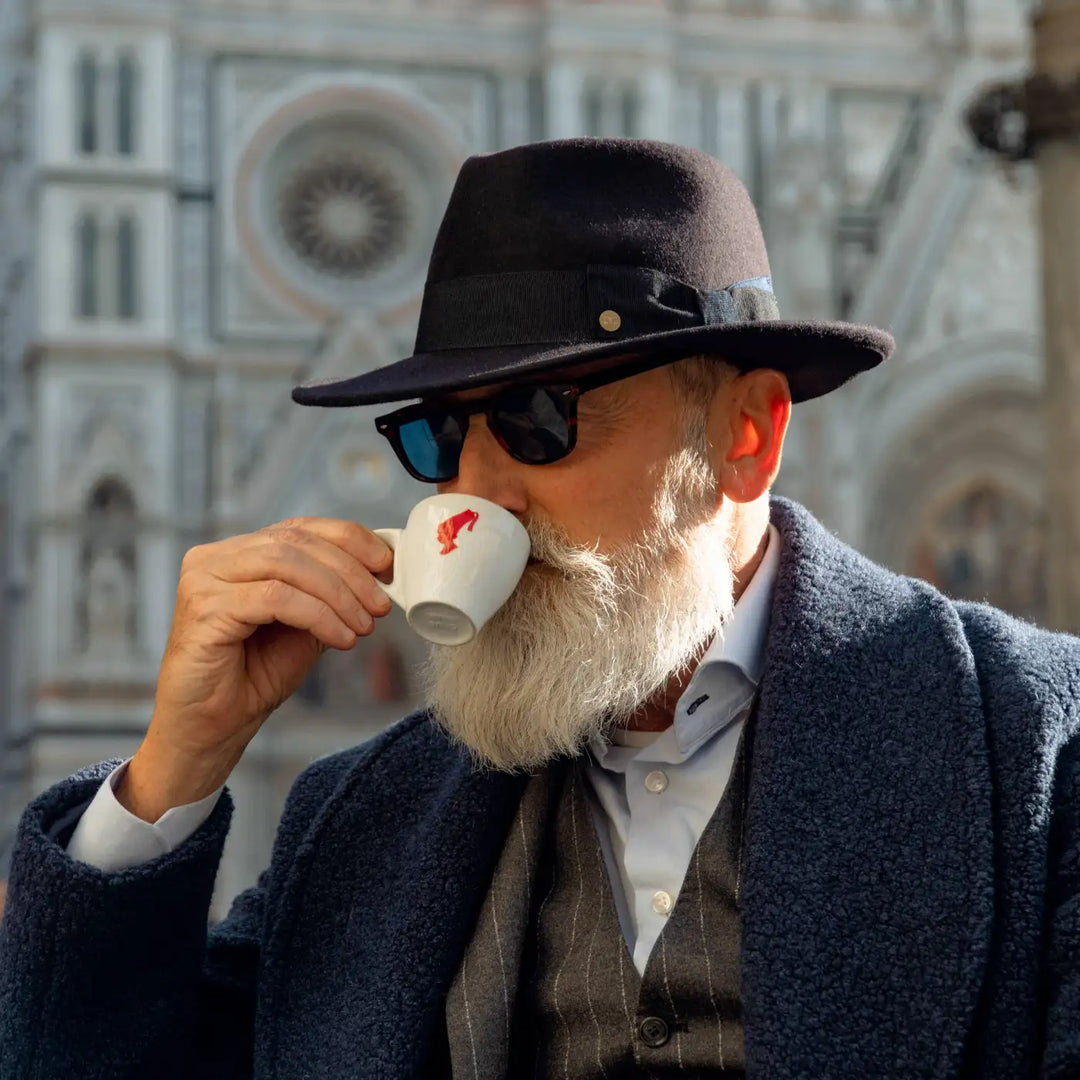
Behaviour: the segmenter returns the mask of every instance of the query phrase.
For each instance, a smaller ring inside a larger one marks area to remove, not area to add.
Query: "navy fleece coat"
[[[1080,640],[1041,631],[986,607],[952,603],[924,583],[892,575],[840,544],[794,503],[773,500],[783,550],[770,627],[747,814],[748,850],[743,917],[743,990],[748,1075],[752,1080],[1080,1076]],[[284,811],[270,866],[208,935],[205,918],[232,808],[227,795],[192,840],[147,865],[110,875],[69,859],[63,849],[75,817],[115,762],[90,767],[34,799],[21,818],[0,942],[0,1076],[3,1080],[399,1078],[446,1075],[444,997],[466,945],[523,783],[520,778],[474,771],[420,713],[363,746],[317,761],[295,782]]]

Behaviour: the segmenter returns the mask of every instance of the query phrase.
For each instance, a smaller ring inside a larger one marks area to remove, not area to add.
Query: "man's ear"
[[[713,402],[709,425],[710,443],[713,449],[714,467],[723,494],[738,504],[750,502],[762,496],[772,485],[780,469],[783,442],[790,419],[791,397],[786,377],[775,369],[761,368],[740,375],[719,392]]]

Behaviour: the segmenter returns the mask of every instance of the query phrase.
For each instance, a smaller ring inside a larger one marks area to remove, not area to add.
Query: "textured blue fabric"
[[[834,539],[797,505],[776,498],[772,511],[783,545],[768,642],[749,796],[743,920],[743,975],[747,1068],[751,1080],[892,1077],[1067,1078],[1080,1072],[1080,640],[1038,630],[984,606],[952,603],[924,583],[888,574]],[[269,868],[208,936],[204,922],[233,806],[227,794],[192,840],[151,864],[110,875],[71,860],[48,832],[66,811],[87,800],[116,761],[89,767],[34,799],[20,821],[0,942],[0,1076],[5,1080],[168,1078],[398,1078],[445,1075],[443,1007],[522,787],[521,777],[478,772],[418,713],[361,747],[317,761],[298,778],[287,801]]]

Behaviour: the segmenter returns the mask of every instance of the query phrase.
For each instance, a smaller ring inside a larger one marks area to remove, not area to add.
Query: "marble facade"
[[[889,366],[796,413],[779,490],[803,501],[837,532],[873,557],[962,593],[978,591],[1037,619],[1044,609],[1037,573],[1014,578],[1005,567],[1038,563],[1043,513],[1036,185],[1024,165],[1007,172],[971,151],[960,113],[979,82],[1025,66],[1028,32],[1012,0],[274,0],[26,0],[23,108],[34,135],[0,185],[7,206],[22,206],[26,234],[0,256],[14,307],[32,314],[16,332],[0,319],[4,391],[0,432],[24,440],[20,468],[0,472],[0,557],[11,601],[0,630],[10,714],[0,849],[24,803],[39,789],[90,761],[132,753],[149,718],[155,668],[167,635],[179,559],[189,545],[299,514],[345,515],[375,525],[396,523],[425,490],[402,474],[370,422],[374,410],[303,410],[288,401],[294,382],[381,365],[410,353],[428,249],[457,168],[465,156],[536,139],[585,134],[649,136],[694,144],[726,160],[745,180],[763,216],[782,311],[794,317],[849,318],[893,328],[902,346]],[[230,784],[239,805],[218,884],[215,913],[264,866],[285,791],[310,759],[354,743],[399,715],[415,700],[420,644],[395,617],[379,640],[326,662],[255,740]]]

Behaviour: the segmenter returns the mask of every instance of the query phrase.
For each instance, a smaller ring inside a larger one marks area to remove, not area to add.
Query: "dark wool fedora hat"
[[[714,354],[744,370],[769,366],[786,374],[795,402],[823,395],[890,356],[896,344],[884,330],[844,323],[780,321],[759,221],[745,187],[729,169],[703,152],[667,143],[625,139],[577,139],[530,144],[468,159],[461,169],[433,247],[413,356],[359,375],[297,386],[292,397],[299,404],[322,406],[365,405],[435,395],[508,380],[516,381],[615,357],[655,358],[657,365],[700,353]]]

